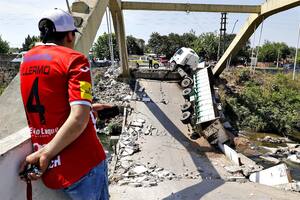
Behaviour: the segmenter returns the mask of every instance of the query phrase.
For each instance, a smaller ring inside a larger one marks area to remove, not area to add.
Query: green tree
[[[25,39],[24,43],[22,45],[22,51],[27,51],[31,49],[35,44],[35,43],[39,41],[39,37],[37,36],[32,36],[32,38],[29,34]]]
[[[192,47],[193,43],[197,38],[196,34],[195,36],[195,31],[191,30],[189,33],[185,33],[181,36],[182,38],[182,40],[183,46],[188,47]]]
[[[249,39],[246,43],[239,51],[235,56],[231,58],[231,64],[235,64],[242,63],[242,64],[246,61],[250,61],[250,53],[251,55],[250,46],[250,42]],[[236,36],[236,34],[229,34],[225,36],[225,40],[226,38],[225,49],[227,49],[233,40]]]
[[[272,62],[277,61],[278,55],[280,59],[285,59],[291,54],[291,50],[290,49],[285,43],[281,42],[282,43],[266,41],[259,50],[258,60],[262,62]]]
[[[158,54],[160,53],[160,50],[162,42],[162,37],[159,33],[155,32],[154,32],[150,35],[150,39],[148,41],[148,47],[153,53]]]
[[[136,41],[138,45],[142,52],[142,54],[144,54],[146,46],[145,48],[145,41],[142,39],[137,39],[137,41]]]
[[[10,47],[9,52],[10,53],[16,53],[21,51],[21,48],[15,47]]]
[[[160,35],[160,34],[156,32],[152,33],[148,42],[148,44],[147,48],[152,52],[159,55],[164,55],[168,58],[172,57],[173,55],[176,51],[177,50],[182,47],[192,47],[192,45],[194,41],[197,37],[196,37],[194,32],[191,31],[191,32],[180,35],[175,33],[171,33],[168,35]]]
[[[9,45],[10,44],[6,41],[2,39],[1,34],[0,37],[0,53],[8,53],[9,51],[9,47],[10,49]]]
[[[108,58],[106,59],[110,58],[109,43],[109,34],[105,33],[103,35],[99,36],[96,42],[93,46],[93,51],[95,54],[95,56],[101,59]],[[113,48],[114,58],[117,59],[119,58],[119,53],[116,40],[116,37],[114,33],[112,33],[112,40]]]
[[[193,43],[193,48],[199,56],[205,59],[210,60],[217,60],[218,44],[218,39],[219,41],[217,34],[210,32],[206,33],[202,33]]]
[[[130,35],[131,36],[127,36],[127,48],[128,54],[133,55],[143,55],[144,53],[144,42],[145,44],[144,40],[140,39],[138,39]]]

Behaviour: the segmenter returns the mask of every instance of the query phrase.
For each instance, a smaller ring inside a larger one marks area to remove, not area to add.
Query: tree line
[[[219,37],[216,32],[211,32],[203,33],[197,36],[194,31],[189,31],[191,32],[181,34],[173,33],[166,35],[162,35],[158,32],[154,32],[151,34],[147,44],[143,39],[135,38],[134,36],[130,35],[126,37],[127,49],[129,55],[142,55],[145,53],[154,53],[158,55],[165,55],[168,59],[181,47],[189,47],[195,50],[202,60],[212,61],[216,61],[218,55]],[[282,42],[275,42],[265,41],[263,45],[259,48],[258,61],[263,62],[276,62],[279,58],[279,60],[293,59],[295,54],[295,47],[290,47],[286,44]],[[92,48],[95,57],[102,59],[106,58],[110,58],[109,45],[109,40],[110,34],[104,33],[98,37]],[[32,48],[35,42],[39,41],[39,36],[32,36],[28,35],[25,39],[22,48],[10,48],[9,43],[1,38],[0,34],[0,53],[6,53],[18,51],[27,51]],[[230,60],[232,64],[250,61],[252,50],[248,40],[235,57]],[[111,34],[114,53],[114,57],[118,60],[119,54],[115,33]],[[235,34],[228,34],[225,38],[225,48],[228,47],[235,36]],[[300,54],[298,54],[297,62],[300,62]],[[254,52],[256,52],[255,48]]]
[[[202,60],[211,61],[216,61],[218,55],[219,37],[216,32],[211,32],[203,33],[197,36],[194,31],[190,31],[181,35],[176,33],[171,33],[167,35],[162,35],[156,32],[151,33],[147,45],[143,39],[136,38],[132,36],[127,36],[127,50],[129,55],[142,55],[145,53],[153,53],[159,55],[164,55],[169,59],[180,47],[189,47],[195,50],[195,51]],[[279,60],[294,59],[296,48],[290,47],[286,44],[282,42],[275,42],[265,41],[265,43],[259,48],[258,61],[263,62],[276,62],[278,58]],[[105,33],[99,37],[93,46],[93,51],[95,56],[101,59],[108,58],[110,57],[109,49],[108,34]],[[251,57],[252,49],[248,40],[245,45],[239,51],[236,56],[231,59],[231,63],[233,64],[249,62]],[[114,55],[115,58],[119,58],[119,54],[115,34],[112,34],[113,41]],[[229,34],[225,36],[225,50],[236,36],[235,34]],[[300,62],[300,55],[298,55],[297,62]],[[256,48],[252,51],[257,52]]]

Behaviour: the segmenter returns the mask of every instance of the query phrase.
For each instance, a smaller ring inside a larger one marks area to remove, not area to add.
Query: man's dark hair
[[[47,19],[44,19],[40,21],[39,26],[40,34],[40,38],[43,43],[52,42],[58,44],[62,44],[63,42],[63,40],[69,31],[65,32],[56,32],[55,26],[54,24],[51,20]],[[76,32],[72,33],[75,34],[75,33]]]

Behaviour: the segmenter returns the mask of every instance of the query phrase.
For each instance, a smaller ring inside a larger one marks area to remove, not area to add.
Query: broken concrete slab
[[[221,144],[219,143],[218,145],[221,150],[226,156],[229,159],[235,164],[239,166],[241,165],[240,157],[238,153],[234,150],[225,144]]]
[[[269,162],[276,164],[280,163],[280,160],[270,156],[259,156],[260,158]]]
[[[134,121],[130,123],[130,126],[141,127],[139,128],[143,127],[143,123],[136,121]]]
[[[131,95],[128,95],[124,97],[123,100],[124,101],[129,101],[133,98],[132,97]]]
[[[226,170],[227,171],[230,173],[237,173],[242,171],[242,168],[239,166],[226,166],[224,167]]]
[[[132,169],[132,170],[134,173],[139,175],[140,174],[144,173],[148,171],[148,168],[145,167],[141,165],[142,166],[137,166]]]
[[[143,124],[144,122],[145,124],[145,120],[140,118],[136,120],[138,122]]]
[[[279,144],[282,143],[290,142],[292,141],[285,137],[276,137],[266,136],[263,138],[258,138],[258,141],[273,143]]]
[[[300,155],[294,154],[292,155],[290,155],[286,158],[292,162],[299,164],[300,164]]]
[[[291,149],[300,147],[300,144],[290,143],[286,143],[287,147]]]
[[[272,153],[272,154],[276,154],[278,150],[278,148],[275,148],[262,146],[262,148]]]
[[[250,175],[249,180],[252,182],[260,183],[260,184],[272,186],[290,183],[291,181],[291,176],[286,164],[282,164],[257,172]]]

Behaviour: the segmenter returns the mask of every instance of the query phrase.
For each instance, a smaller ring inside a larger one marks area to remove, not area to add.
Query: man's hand
[[[21,167],[25,168],[26,164],[30,163],[35,165],[39,167],[40,170],[43,174],[47,169],[49,164],[52,158],[57,155],[66,147],[79,137],[86,127],[88,123],[90,115],[90,107],[85,105],[72,105],[70,114],[68,118],[59,130],[51,141],[42,148],[26,157],[25,164],[23,163]],[[28,178],[32,180],[36,180],[40,178],[40,176],[36,176],[34,173],[30,173]]]
[[[27,174],[27,178],[31,180],[36,180],[42,177],[40,176],[46,171],[51,160],[50,156],[48,155],[45,148],[43,148],[31,154],[26,157],[25,161],[22,162],[20,168],[20,172],[23,172],[26,168],[28,164],[34,165],[37,166],[41,174],[37,174],[32,172]]]

